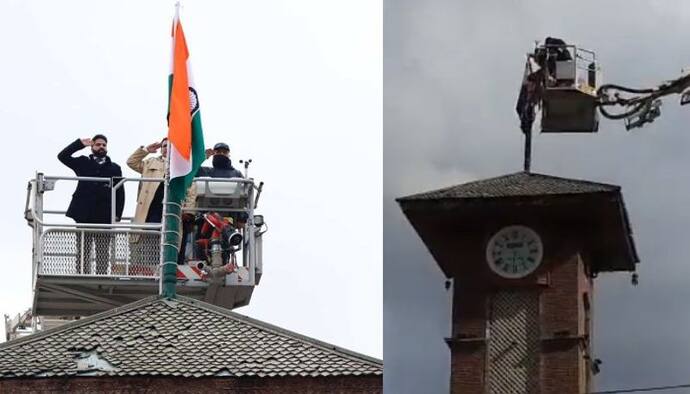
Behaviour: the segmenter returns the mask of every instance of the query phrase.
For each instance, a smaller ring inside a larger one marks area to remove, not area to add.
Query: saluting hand
[[[206,158],[207,159],[212,156],[213,156],[215,152],[212,148],[209,148],[205,150],[205,154]]]
[[[155,142],[149,145],[145,148],[148,153],[155,153],[161,147],[161,143],[159,142]]]
[[[84,146],[85,147],[94,145],[93,144],[93,142],[91,138],[83,138],[79,141],[81,141]]]

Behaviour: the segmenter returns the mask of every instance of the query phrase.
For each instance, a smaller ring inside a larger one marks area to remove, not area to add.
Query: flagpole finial
[[[176,1],[175,4],[175,19],[179,20],[179,17],[181,5],[180,1]]]

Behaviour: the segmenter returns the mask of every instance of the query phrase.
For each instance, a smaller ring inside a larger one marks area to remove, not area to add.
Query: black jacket
[[[79,181],[66,214],[66,216],[72,218],[78,223],[111,223],[111,185],[105,182]],[[72,157],[72,154],[85,147],[78,138],[58,154],[58,160],[74,171],[77,176],[90,177],[99,177],[112,178],[115,185],[121,178],[122,172],[120,167],[106,156],[106,163],[98,164],[92,156],[86,156]],[[116,193],[116,217],[120,219],[124,207],[125,197],[124,187],[120,187]]]
[[[209,167],[200,167],[197,173],[196,177],[226,178],[244,178],[243,174],[238,170],[234,168],[229,160],[228,160],[227,164],[217,166]]]

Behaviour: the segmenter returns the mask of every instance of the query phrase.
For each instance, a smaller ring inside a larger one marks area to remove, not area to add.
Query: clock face
[[[540,238],[538,234],[530,228],[518,225],[505,227],[492,236],[487,245],[486,252],[487,261],[490,267],[494,272],[503,277],[512,279],[525,277],[531,273],[538,267],[542,260],[543,254],[543,246]]]

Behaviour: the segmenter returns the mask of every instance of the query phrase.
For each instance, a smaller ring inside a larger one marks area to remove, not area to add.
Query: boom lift
[[[92,224],[66,223],[57,219],[65,214],[65,210],[53,210],[43,208],[57,183],[92,182],[111,182],[113,207],[115,207],[116,190],[128,183],[160,182],[164,179],[123,178],[115,184],[108,178],[96,178],[52,176],[39,173],[28,182],[25,217],[32,230],[32,278],[33,300],[31,309],[13,319],[5,315],[6,336],[8,340],[75,319],[108,310],[159,293],[160,265],[161,223],[136,224],[126,217],[116,223],[114,209],[110,224]],[[262,274],[262,240],[267,228],[262,215],[255,212],[263,186],[247,176],[249,161],[244,161],[245,178],[195,178],[196,207],[185,209],[182,213],[196,218],[188,223],[190,236],[181,242],[186,242],[186,250],[177,267],[177,293],[230,309],[246,305],[250,302],[254,287],[259,284]],[[107,265],[100,263],[96,259],[107,259]]]
[[[623,118],[627,131],[654,121],[661,113],[662,97],[672,94],[681,94],[681,106],[690,103],[690,73],[672,81],[664,82],[653,88],[636,89],[614,84],[601,84],[601,71],[594,52],[568,44],[557,38],[548,37],[543,44],[537,44],[533,52],[527,54],[527,61],[516,109],[521,121],[521,129],[527,136],[530,132],[537,110],[541,109],[541,131],[545,133],[562,133],[569,132],[590,133],[598,131],[599,113],[606,118],[616,120]]]

